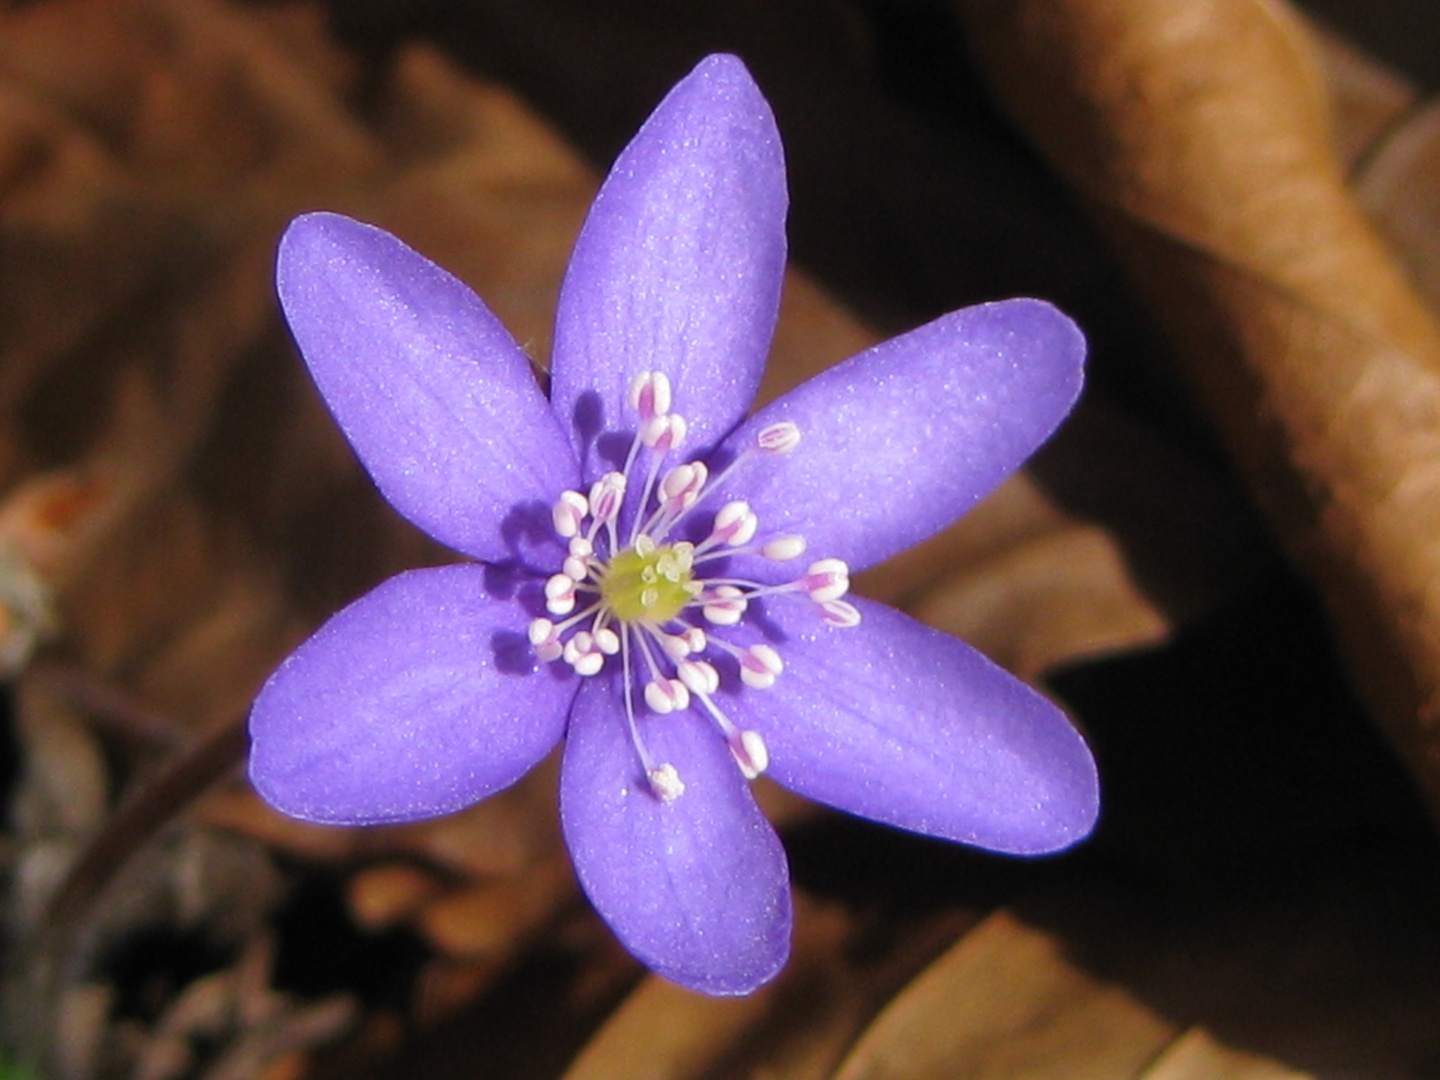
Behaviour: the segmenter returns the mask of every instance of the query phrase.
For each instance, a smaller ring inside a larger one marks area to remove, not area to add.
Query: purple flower
[[[1065,847],[1089,832],[1097,811],[1096,770],[1085,744],[1058,709],[963,644],[882,605],[846,597],[849,572],[877,563],[948,524],[1021,463],[1064,417],[1080,388],[1084,342],[1072,323],[1045,303],[1021,299],[960,310],[850,359],[747,418],[774,328],[785,260],[782,147],[768,106],[738,59],[713,55],[671,92],[613,167],[581,232],[559,300],[550,399],[539,390],[527,358],[484,304],[460,282],[381,230],[326,212],[297,218],[280,244],[277,288],[294,335],[324,398],[385,497],[417,526],[475,561],[399,574],[333,617],[276,670],[254,703],[250,778],[268,802],[299,819],[348,824],[406,821],[455,811],[515,782],[564,739],[560,797],[563,828],[584,890],[629,950],[661,975],[707,994],[745,994],[774,976],[788,955],[791,909],[784,850],[752,798],[747,780],[761,772],[802,795],[881,822],[1002,852],[1032,855]]]

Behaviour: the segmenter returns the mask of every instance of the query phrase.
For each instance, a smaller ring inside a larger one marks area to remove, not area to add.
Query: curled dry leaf
[[[1223,1045],[1202,1029],[1189,1030],[1174,1042],[1149,1068],[1139,1075],[1138,1080],[1304,1080],[1309,1074],[1296,1071],[1274,1061]]]
[[[1363,206],[1398,251],[1419,288],[1434,308],[1440,309],[1440,198],[1435,194],[1440,188],[1440,100],[1423,104],[1388,131],[1363,160],[1352,181]]]
[[[1118,987],[1094,979],[1068,962],[1058,941],[1002,912],[992,915],[950,948],[889,1003],[835,1072],[835,1080],[887,1077],[927,1080],[958,1076],[995,1080],[1018,1076],[1043,1080],[1065,1080],[1080,1066],[1093,1076],[1136,1076],[1175,1034],[1170,1024],[1146,1009]]]
[[[748,998],[712,998],[689,992],[653,975],[646,978],[596,1034],[566,1072],[563,1080],[608,1080],[613,1077],[642,1075],[655,1080],[697,1080],[726,1076],[762,1076],[798,1080],[820,1080],[831,1075],[849,1047],[884,1004],[957,933],[971,925],[969,916],[957,912],[907,928],[905,948],[873,951],[869,938],[893,936],[896,926],[879,927],[839,908],[818,903],[802,893],[797,894],[795,947],[789,965],[774,982]]]
[[[1372,155],[1377,144],[1415,105],[1419,93],[1412,84],[1323,26],[1312,27],[1313,39],[1328,87],[1332,116],[1331,130],[1336,156],[1344,168],[1349,170]]]
[[[1118,984],[1098,978],[1073,963],[1061,940],[1002,911],[981,922],[895,996],[868,1027],[833,1076],[833,1080],[947,1080],[960,1075],[972,1080],[1070,1080],[1074,1077],[1131,1077],[1142,1080],[1294,1080],[1308,1076],[1267,1057],[1231,1048],[1196,1026],[1183,1031]]]
[[[1258,0],[955,0],[990,84],[1012,117],[1090,203],[1167,329],[1193,387],[1278,536],[1322,592],[1356,685],[1440,812],[1440,529],[1440,335],[1434,319],[1351,196],[1333,151],[1324,83],[1307,32],[1283,4]]]

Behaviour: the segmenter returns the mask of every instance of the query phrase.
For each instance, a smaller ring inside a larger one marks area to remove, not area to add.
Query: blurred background
[[[1303,9],[1252,0],[415,0],[33,0],[0,4],[0,663],[4,674],[0,1076],[53,1080],[387,1080],[391,1078],[928,1079],[1440,1078],[1440,322],[1440,17],[1422,0],[1315,0]],[[396,570],[455,557],[396,517],[374,491],[312,391],[272,299],[273,244],[296,212],[332,208],[383,225],[475,286],[539,363],[547,358],[554,299],[575,232],[606,166],[673,82],[718,49],[741,54],[774,107],[790,164],[792,269],[764,395],[771,396],[881,338],[968,303],[1024,294],[1053,300],[1083,325],[1092,346],[1087,395],[1034,461],[959,524],[858,580],[857,589],[966,639],[1064,704],[1101,763],[1104,817],[1090,842],[1051,860],[1005,860],[850,819],[757,784],[791,856],[799,910],[794,960],[775,983],[746,1000],[706,1000],[646,975],[584,904],[557,833],[552,766],[466,813],[420,825],[351,831],[298,824],[266,809],[243,783],[246,708],[266,673],[326,616]]]

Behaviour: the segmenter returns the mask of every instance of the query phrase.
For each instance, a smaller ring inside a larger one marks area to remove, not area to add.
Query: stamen
[[[833,558],[820,560],[811,564],[806,575],[801,581],[802,586],[812,599],[821,604],[838,599],[847,592],[849,587],[848,566],[843,560]]]
[[[677,518],[696,503],[708,477],[708,469],[702,462],[690,462],[675,467],[668,472],[660,485],[662,501],[652,520],[660,521]]]
[[[629,404],[639,419],[623,469],[603,474],[587,491],[562,491],[552,508],[553,526],[567,547],[561,570],[544,581],[545,607],[550,616],[533,619],[526,628],[530,643],[541,662],[564,660],[580,677],[598,674],[611,656],[620,655],[625,718],[632,744],[654,795],[668,805],[686,789],[672,763],[657,763],[646,748],[635,713],[635,689],[641,687],[648,710],[659,716],[695,707],[711,715],[743,775],[753,779],[768,768],[768,748],[758,732],[737,728],[713,698],[721,684],[720,672],[704,655],[722,653],[735,659],[742,685],[754,691],[771,689],[785,668],[778,651],[766,642],[741,648],[689,621],[695,608],[708,626],[732,626],[742,621],[752,600],[777,594],[808,594],[828,626],[854,626],[861,620],[857,607],[841,599],[849,590],[849,566],[840,558],[812,562],[806,573],[780,585],[704,575],[703,564],[740,555],[759,555],[775,563],[798,559],[807,549],[803,536],[785,533],[755,545],[760,519],[745,500],[733,500],[717,510],[703,542],[670,541],[671,532],[702,501],[723,488],[741,465],[762,456],[791,454],[800,443],[801,429],[788,419],[765,426],[715,477],[703,461],[689,461],[664,469],[667,456],[682,445],[689,429],[684,417],[672,412],[671,382],[662,371],[638,374],[629,387]],[[631,508],[626,545],[618,542],[619,521],[628,504]],[[649,449],[640,491],[628,492],[632,481],[639,482],[641,447]],[[632,649],[639,649],[641,664],[633,662]]]
[[[573,538],[577,536],[584,518],[589,512],[589,504],[585,496],[575,490],[565,490],[560,496],[552,511],[552,518],[556,532],[563,538]]]
[[[643,421],[669,413],[672,398],[670,380],[662,371],[649,371],[638,374],[629,387],[629,404],[640,416]]]
[[[767,770],[769,761],[767,747],[759,733],[752,730],[736,730],[727,740],[732,756],[747,780],[755,779]]]
[[[790,421],[780,421],[763,428],[757,435],[756,444],[760,451],[770,454],[790,454],[798,445],[801,438],[801,432],[798,426]]]
[[[546,608],[551,614],[564,616],[574,609],[576,598],[576,580],[564,572],[553,576],[547,580],[544,590],[546,597]]]
[[[726,504],[716,513],[711,533],[702,546],[706,547],[721,544],[731,547],[738,547],[748,543],[754,536],[758,526],[758,518],[745,501],[733,501]]]
[[[819,605],[822,620],[832,627],[846,629],[856,627],[861,621],[861,614],[855,606],[845,600],[832,600]]]
[[[587,631],[577,631],[564,645],[562,655],[578,674],[588,677],[599,673],[604,663],[604,655],[596,646],[594,635]]]
[[[538,657],[542,662],[551,662],[561,657],[563,653],[563,646],[559,640],[559,630],[555,623],[548,619],[536,618],[528,626],[528,638]]]
[[[652,710],[658,714],[665,715],[688,708],[690,703],[690,695],[686,686],[678,679],[656,678],[647,683],[645,689],[645,700]]]
[[[783,673],[784,665],[778,652],[767,644],[762,643],[751,646],[740,658],[740,670],[741,678],[745,685],[755,689],[767,689],[773,686],[779,674]]]
[[[591,541],[600,526],[613,526],[622,506],[627,485],[626,474],[612,471],[604,475],[592,486],[589,499],[592,516]]]
[[[718,690],[720,682],[719,675],[714,666],[705,661],[684,660],[676,665],[680,680],[689,690],[703,697],[707,697]]]
[[[713,624],[723,626],[733,626],[740,621],[748,607],[748,602],[743,591],[734,585],[725,584],[717,587],[704,599],[702,610],[705,619]]]
[[[761,547],[761,553],[767,560],[779,562],[788,561],[798,557],[806,550],[806,542],[803,536],[791,534],[778,537],[768,542]]]
[[[653,774],[657,768],[648,749],[640,735],[636,721],[633,700],[633,691],[632,668],[630,657],[630,635],[626,634],[622,639],[621,655],[623,696],[627,726],[631,740],[642,766],[648,775]]]
[[[661,802],[668,805],[684,794],[685,786],[673,765],[666,763],[658,767],[650,770],[647,775],[652,791]]]
[[[686,422],[679,414],[667,414],[653,417],[642,424],[640,431],[640,440],[647,447],[660,454],[664,454],[677,447],[683,442],[688,429]]]

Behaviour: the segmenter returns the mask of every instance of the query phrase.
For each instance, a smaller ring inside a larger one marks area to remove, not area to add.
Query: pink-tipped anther
[[[670,380],[663,372],[651,371],[642,373],[633,380],[629,389],[629,404],[640,416],[643,421],[669,413],[672,396]]]

